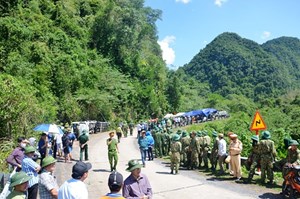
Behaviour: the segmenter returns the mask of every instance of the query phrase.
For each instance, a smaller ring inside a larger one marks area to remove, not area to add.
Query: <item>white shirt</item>
[[[223,138],[219,140],[218,143],[218,155],[221,156],[226,154],[226,142]]]
[[[58,194],[58,199],[88,199],[88,192],[85,184],[81,180],[73,179],[73,178],[69,180],[64,182],[64,183],[60,188]]]

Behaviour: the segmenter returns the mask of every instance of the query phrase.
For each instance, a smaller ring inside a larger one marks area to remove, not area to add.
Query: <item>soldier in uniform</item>
[[[182,146],[180,142],[180,136],[178,134],[174,134],[172,138],[171,149],[171,173],[172,175],[175,169],[175,174],[178,174],[179,167],[180,161],[180,154],[182,150]]]
[[[156,157],[158,157],[162,158],[163,154],[163,139],[162,135],[163,136],[160,130],[158,129],[156,132],[154,137],[155,141],[155,151]]]
[[[191,141],[189,150],[191,153],[191,164],[190,168],[193,169],[198,168],[199,164],[200,145],[199,144],[198,140],[196,136],[196,132],[193,131],[191,134]]]
[[[212,132],[212,137],[214,138],[213,145],[210,156],[211,168],[212,171],[215,171],[216,169],[217,164],[218,160],[218,140],[219,140],[217,136],[217,132],[215,131]]]
[[[275,159],[276,154],[276,150],[274,144],[274,143],[271,139],[270,141],[271,136],[269,131],[263,131],[262,135],[262,139],[259,144],[259,152],[261,156],[261,179],[262,183],[265,183],[266,178],[266,174],[270,182],[267,182],[272,184],[274,179],[274,176],[272,168],[273,168],[273,163]]]
[[[132,121],[129,123],[129,126],[130,136],[134,135],[133,134],[134,124]]]
[[[187,154],[188,148],[190,144],[190,138],[187,133],[186,131],[183,131],[181,140],[182,148],[181,157],[181,161],[185,167],[186,165],[187,167]]]
[[[248,166],[249,164],[249,172],[248,176],[247,183],[250,183],[252,180],[256,169],[258,165],[260,160],[259,147],[259,140],[258,136],[255,136],[255,135],[251,137],[252,143],[252,148],[249,155],[247,161]]]
[[[199,161],[198,165],[199,170],[200,168],[202,163],[203,157],[203,152],[202,148],[203,142],[203,135],[201,131],[198,131],[196,134],[197,140],[199,147],[200,151],[199,149],[198,160],[199,158],[198,163]]]
[[[168,154],[169,150],[169,136],[166,129],[164,129],[162,134],[162,138],[163,142],[162,145],[163,151],[163,155],[166,156]]]
[[[88,161],[88,144],[89,138],[87,134],[87,130],[83,130],[81,135],[78,138],[78,139],[80,146],[80,161],[84,160],[83,159],[83,154],[84,152],[85,160],[86,161]]]
[[[291,165],[295,166],[296,165],[300,165],[300,150],[296,147],[300,144],[295,140],[290,140],[289,143],[289,145],[287,153],[285,166],[283,168],[283,176],[285,176],[286,175],[288,171],[287,167],[290,167]]]
[[[124,137],[127,137],[128,133],[128,125],[126,121],[125,121],[123,125],[122,126],[122,130],[124,134]]]
[[[202,134],[203,135],[201,147],[202,154],[202,158],[204,162],[204,168],[207,169],[208,169],[208,152],[210,149],[211,138],[208,136],[206,131],[203,131]]]

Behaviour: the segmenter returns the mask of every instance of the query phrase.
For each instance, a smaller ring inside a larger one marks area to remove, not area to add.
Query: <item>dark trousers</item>
[[[122,134],[121,132],[117,132],[116,135],[117,133],[118,143],[120,143],[120,141]]]
[[[83,152],[84,154],[85,159],[87,162],[88,158],[88,145],[83,146],[85,147],[80,148],[80,161],[82,161],[83,157]]]
[[[148,160],[153,160],[153,148],[151,145],[148,149]]]
[[[39,183],[35,184],[29,188],[28,189],[28,199],[37,199],[38,191],[38,184]]]
[[[57,147],[56,140],[53,144],[53,158],[55,158],[56,160],[57,154]]]

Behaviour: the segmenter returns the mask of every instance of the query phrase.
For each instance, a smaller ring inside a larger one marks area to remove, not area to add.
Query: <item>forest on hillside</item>
[[[287,137],[300,138],[300,91],[300,42],[298,38],[284,37],[275,39],[260,45],[250,40],[242,38],[234,33],[222,33],[197,54],[190,62],[175,71],[169,70],[163,60],[158,40],[156,22],[163,17],[163,12],[144,6],[144,0],[33,0],[21,1],[7,0],[0,3],[0,138],[11,140],[20,135],[27,135],[37,123],[63,123],[81,120],[89,120],[108,121],[115,125],[120,121],[132,121],[136,122],[154,117],[161,117],[167,113],[182,112],[209,107],[228,111],[231,116],[224,124],[210,123],[208,128],[221,132],[232,131],[244,136],[247,141],[252,133],[248,129],[255,110],[260,109],[269,129],[276,138],[276,145],[283,154],[283,138]],[[9,151],[11,148],[0,151]]]

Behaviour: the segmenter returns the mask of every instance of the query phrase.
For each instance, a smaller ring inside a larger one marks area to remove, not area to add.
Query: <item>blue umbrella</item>
[[[42,131],[54,134],[63,134],[63,132],[61,128],[55,124],[40,124],[38,125],[32,130],[37,131]]]

